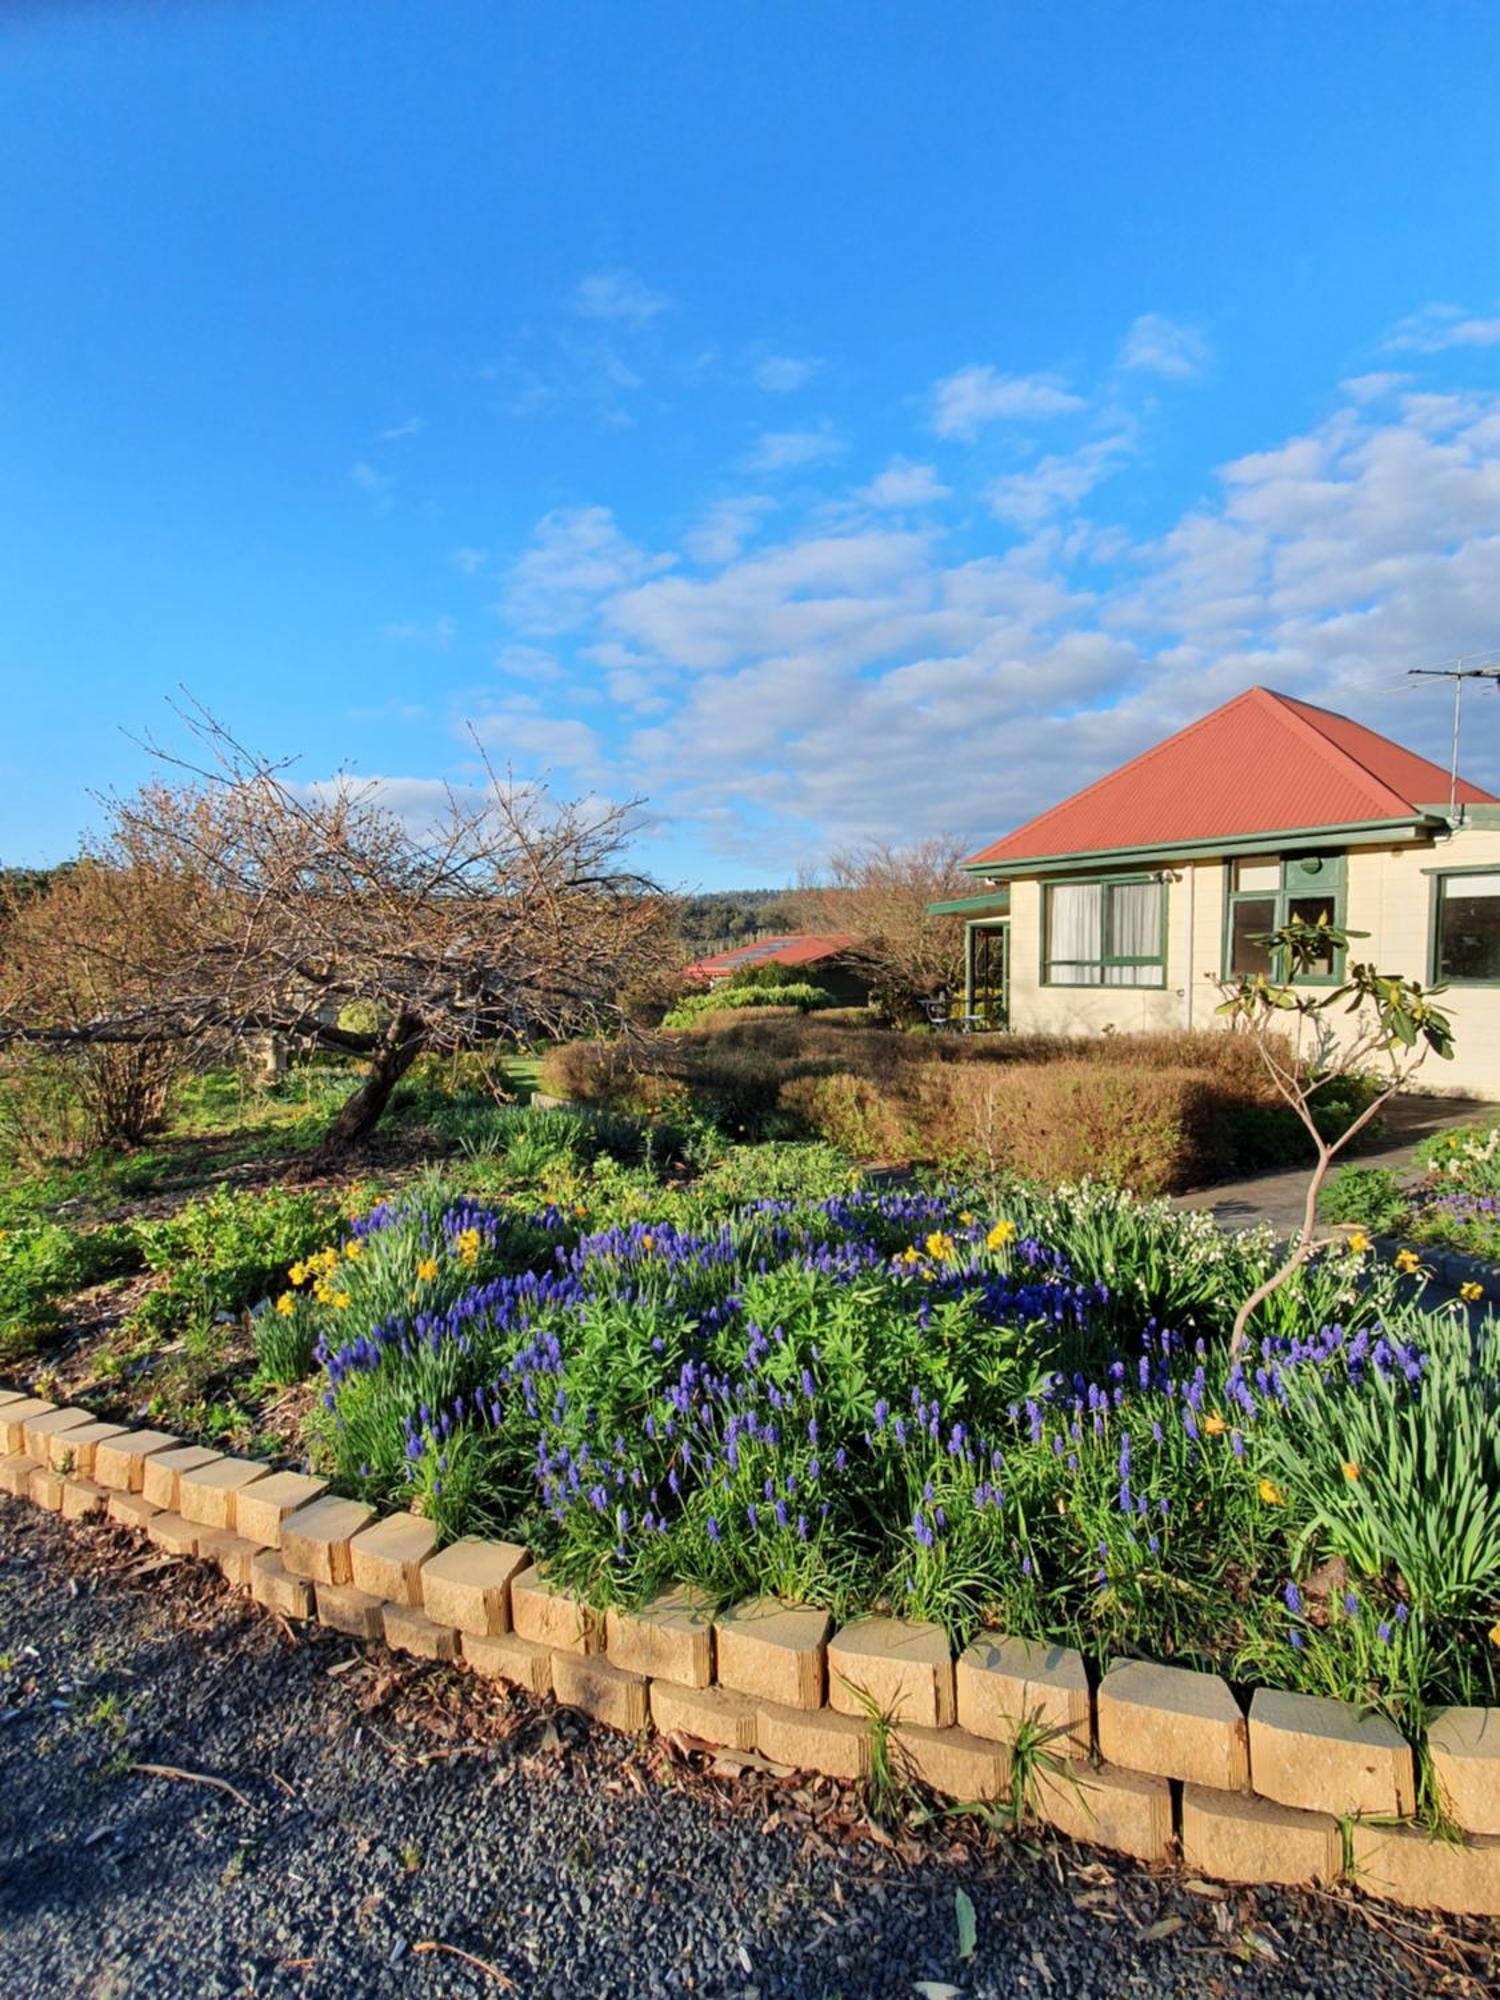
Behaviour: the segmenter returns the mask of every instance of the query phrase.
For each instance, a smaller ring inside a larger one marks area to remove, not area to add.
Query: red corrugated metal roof
[[[1449,799],[1449,772],[1346,717],[1261,687],[1252,688],[970,858],[970,867],[1033,859],[1313,828],[1336,828],[1364,822],[1414,818],[1420,809]],[[1460,779],[1457,798],[1464,803],[1493,803],[1493,794]]]
[[[780,934],[737,947],[689,965],[683,970],[686,977],[710,977],[737,971],[748,965],[775,963],[791,966],[810,964],[847,952],[861,941],[856,934],[830,933],[826,934]]]

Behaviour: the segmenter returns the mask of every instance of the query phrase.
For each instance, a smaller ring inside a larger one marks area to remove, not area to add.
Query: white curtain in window
[[[1163,886],[1156,882],[1117,884],[1111,893],[1109,953],[1113,958],[1158,959],[1161,949],[1161,901]],[[1105,984],[1136,985],[1153,982],[1157,974],[1152,966],[1124,965],[1105,968]]]
[[[1050,895],[1049,975],[1053,983],[1091,985],[1100,983],[1098,964],[1103,952],[1103,886],[1099,884],[1062,884],[1053,886]]]

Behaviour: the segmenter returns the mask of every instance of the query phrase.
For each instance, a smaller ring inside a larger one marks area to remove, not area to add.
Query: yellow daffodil
[[[294,1287],[299,1287],[306,1281],[308,1274],[306,1265],[299,1261],[291,1266],[288,1275],[290,1284]]]
[[[1500,1622],[1497,1622],[1490,1630],[1487,1636],[1493,1645],[1500,1648]]]
[[[1420,1267],[1420,1258],[1416,1252],[1408,1248],[1398,1252],[1393,1260],[1396,1269],[1405,1274],[1411,1274],[1417,1272]]]
[[[453,1240],[454,1253],[460,1262],[466,1266],[472,1266],[477,1260],[481,1244],[480,1234],[477,1228],[471,1227],[457,1233]]]
[[[998,1251],[1011,1243],[1018,1234],[1016,1223],[1007,1219],[1000,1219],[992,1226],[986,1238],[986,1247],[992,1251]]]
[[[641,1241],[643,1250],[649,1252],[653,1250],[655,1246],[655,1240],[653,1235],[647,1233],[642,1236]]]
[[[1271,1506],[1281,1505],[1284,1501],[1284,1494],[1270,1479],[1262,1477],[1258,1483],[1258,1496],[1264,1504]]]
[[[352,1261],[358,1259],[362,1253],[362,1243],[357,1239],[351,1239],[344,1245],[344,1254],[347,1259]]]
[[[335,1295],[333,1302],[336,1308],[341,1311],[349,1308],[352,1302],[351,1295],[346,1292],[341,1292]]]
[[[1463,1282],[1459,1287],[1459,1295],[1462,1300],[1471,1304],[1480,1302],[1484,1296],[1484,1288],[1480,1283],[1471,1280]]]
[[[1227,1423],[1223,1416],[1215,1410],[1204,1420],[1202,1428],[1207,1434],[1215,1436],[1222,1434],[1227,1428]]]
[[[927,1236],[925,1246],[929,1256],[936,1260],[944,1260],[952,1255],[954,1247],[953,1237],[943,1232],[933,1232]]]
[[[1348,1237],[1348,1247],[1351,1252],[1361,1255],[1368,1253],[1373,1248],[1371,1238],[1363,1230],[1356,1230]]]
[[[967,1227],[972,1225],[975,1219],[974,1214],[969,1211],[964,1211],[960,1213],[958,1220],[961,1226]]]
[[[1360,1477],[1360,1468],[1356,1461],[1346,1460],[1341,1467],[1345,1481],[1351,1484],[1357,1483]]]
[[[294,1313],[296,1302],[292,1293],[286,1292],[278,1297],[275,1308],[278,1314],[284,1317],[289,1317]]]
[[[435,1258],[428,1256],[419,1261],[417,1267],[417,1278],[425,1283],[436,1277],[438,1272],[438,1264]]]

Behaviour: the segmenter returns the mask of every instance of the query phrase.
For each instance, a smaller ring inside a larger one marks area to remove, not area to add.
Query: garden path
[[[1224,1229],[1243,1229],[1268,1221],[1283,1235],[1301,1227],[1309,1167],[1277,1171],[1195,1190],[1176,1198],[1178,1207],[1208,1210]],[[1417,1147],[1431,1133],[1493,1117],[1497,1106],[1474,1099],[1413,1094],[1395,1099],[1384,1114],[1385,1136],[1353,1157],[1359,1167],[1387,1167],[1398,1172],[1410,1167]]]

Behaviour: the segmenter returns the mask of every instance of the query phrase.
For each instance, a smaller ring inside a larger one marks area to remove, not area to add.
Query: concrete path
[[[1307,1183],[1313,1162],[1310,1144],[1308,1165],[1197,1189],[1177,1198],[1179,1207],[1209,1210],[1224,1228],[1245,1228],[1269,1220],[1281,1235],[1301,1228]],[[1350,1163],[1365,1167],[1385,1167],[1399,1172],[1411,1167],[1417,1146],[1431,1133],[1495,1117],[1496,1105],[1466,1098],[1413,1095],[1395,1099],[1384,1113],[1385,1131],[1383,1138],[1349,1156]]]

